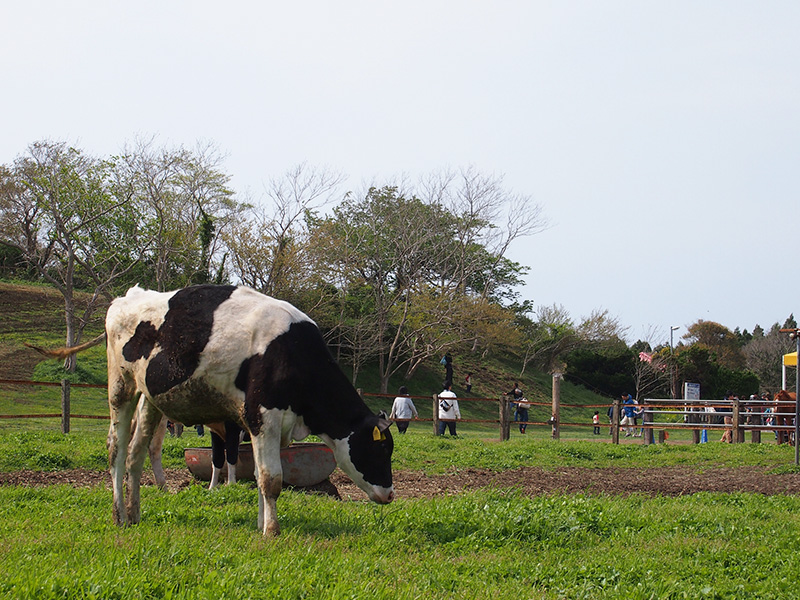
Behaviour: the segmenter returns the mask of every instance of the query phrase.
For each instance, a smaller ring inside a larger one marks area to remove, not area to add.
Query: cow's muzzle
[[[393,487],[387,488],[378,487],[374,487],[369,495],[371,500],[379,504],[387,504],[391,503],[394,499],[394,492]]]

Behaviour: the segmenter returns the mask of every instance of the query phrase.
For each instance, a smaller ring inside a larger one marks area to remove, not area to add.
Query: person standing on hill
[[[445,384],[450,384],[452,387],[453,381],[453,360],[451,355],[448,351],[445,355],[443,359],[446,373]]]
[[[408,390],[406,386],[400,386],[398,395],[394,400],[391,411],[390,420],[394,421],[398,429],[399,433],[404,434],[408,428],[411,418],[418,418],[418,413],[409,394]]]
[[[444,390],[439,393],[438,419],[439,419],[438,435],[443,435],[446,427],[449,429],[451,436],[456,436],[456,423],[461,417],[458,403],[456,399],[456,395],[451,389],[451,383],[445,382]]]

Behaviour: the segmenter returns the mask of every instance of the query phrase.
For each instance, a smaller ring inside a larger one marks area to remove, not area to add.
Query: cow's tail
[[[40,353],[51,358],[61,359],[65,359],[70,356],[97,345],[106,340],[106,333],[104,333],[99,336],[89,341],[79,345],[71,347],[65,347],[54,349],[45,349],[26,343],[24,345],[35,350]]]

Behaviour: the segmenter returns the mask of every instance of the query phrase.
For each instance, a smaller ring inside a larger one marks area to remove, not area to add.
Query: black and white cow
[[[108,362],[108,390],[111,419],[108,440],[110,469],[113,482],[114,518],[118,524],[137,523],[140,518],[140,481],[145,455],[163,416],[186,425],[218,423],[228,420],[236,422],[251,435],[259,493],[259,527],[266,536],[279,533],[275,502],[282,488],[280,448],[314,433],[333,450],[337,463],[373,501],[384,504],[393,501],[391,461],[393,446],[388,420],[373,414],[333,359],[315,323],[293,306],[244,287],[199,285],[164,294],[135,287],[112,302],[105,319]],[[128,474],[127,504],[123,506],[123,482]],[[134,417],[137,424],[131,440]]]

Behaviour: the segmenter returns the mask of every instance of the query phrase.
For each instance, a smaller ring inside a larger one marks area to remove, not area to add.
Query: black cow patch
[[[218,286],[202,285],[186,288],[175,293],[170,299],[164,321],[157,331],[151,323],[140,323],[133,337],[126,343],[123,354],[127,360],[150,356],[156,346],[161,349],[149,362],[146,375],[146,383],[151,396],[159,395],[189,379],[199,364],[200,356],[211,335],[214,313],[221,303],[227,300],[236,288],[232,286]]]
[[[134,362],[139,359],[149,357],[158,340],[158,331],[152,323],[148,321],[139,323],[134,334],[124,346],[122,350],[123,357],[130,362]]]
[[[235,381],[236,387],[245,393],[245,417],[249,426],[257,432],[261,423],[260,408],[290,410],[303,418],[313,435],[323,433],[337,439],[346,438],[360,421],[371,413],[349,381],[333,359],[317,326],[311,321],[293,322],[288,330],[271,341],[263,353],[252,357],[243,362]]]

